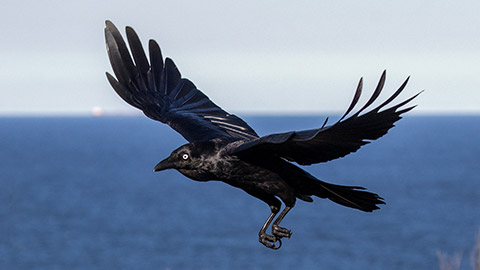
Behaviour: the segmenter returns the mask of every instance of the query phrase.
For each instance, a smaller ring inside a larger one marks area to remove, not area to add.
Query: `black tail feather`
[[[369,192],[363,190],[366,188],[355,186],[346,186],[331,184],[320,181],[318,181],[314,190],[314,195],[323,198],[327,198],[336,203],[349,207],[361,210],[367,212],[372,212],[373,210],[380,209],[377,205],[386,203],[383,200],[379,195]]]

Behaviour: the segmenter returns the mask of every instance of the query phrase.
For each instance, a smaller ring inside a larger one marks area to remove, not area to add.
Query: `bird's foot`
[[[259,236],[259,242],[263,244],[265,246],[272,249],[276,250],[280,248],[282,244],[281,240],[275,236],[269,235],[265,233],[260,233]],[[276,241],[277,242],[279,243],[277,247],[276,245]]]
[[[272,232],[274,236],[278,239],[280,239],[284,237],[289,238],[290,238],[292,234],[291,230],[289,230],[285,228],[279,226],[275,224],[273,224],[272,227]]]

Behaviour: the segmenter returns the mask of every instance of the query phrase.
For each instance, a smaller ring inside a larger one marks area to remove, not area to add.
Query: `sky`
[[[306,114],[344,111],[349,105],[360,77],[364,78],[364,101],[374,89],[383,70],[387,69],[387,78],[383,95],[384,100],[398,88],[407,76],[411,76],[408,86],[399,98],[404,99],[425,90],[415,102],[418,106],[414,112],[420,114],[480,114],[480,1],[407,0],[397,1],[358,0],[336,1],[266,1],[258,0],[228,1],[223,0],[201,1],[142,1],[53,1],[31,0],[21,1],[1,0],[0,19],[0,115],[91,114],[95,108],[101,108],[105,114],[133,114],[138,112],[122,101],[111,88],[105,77],[105,71],[111,71],[104,45],[104,21],[112,20],[122,32],[127,24],[136,30],[145,45],[150,37],[158,41],[164,55],[172,58],[184,76],[192,81],[219,106],[232,113],[249,114]]]

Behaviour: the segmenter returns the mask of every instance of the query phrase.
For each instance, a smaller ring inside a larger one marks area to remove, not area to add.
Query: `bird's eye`
[[[188,154],[183,154],[182,158],[185,160],[187,160],[189,158]]]

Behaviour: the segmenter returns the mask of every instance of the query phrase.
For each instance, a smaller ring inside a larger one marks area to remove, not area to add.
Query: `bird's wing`
[[[386,109],[382,109],[392,102],[403,90],[408,82],[408,78],[392,96],[378,106],[361,115],[365,109],[369,108],[378,97],[383,88],[385,80],[385,71],[384,71],[376,89],[364,106],[351,116],[345,119],[355,107],[361,95],[362,89],[362,79],[360,79],[354,98],[346,112],[337,122],[332,125],[326,126],[326,121],[321,128],[309,130],[288,132],[268,135],[244,143],[232,150],[232,153],[241,154],[254,154],[260,151],[263,153],[269,153],[303,165],[308,165],[316,163],[325,162],[342,157],[348,154],[356,151],[362,146],[385,135],[401,117],[400,115],[414,108],[416,106],[402,108],[419,94]]]
[[[158,44],[153,40],[149,40],[149,54],[150,62],[148,61],[138,36],[132,28],[125,27],[131,55],[120,33],[113,23],[107,20],[105,31],[106,44],[108,55],[116,78],[107,72],[106,74],[109,82],[120,97],[131,105],[141,110],[149,117],[167,124],[177,131],[186,139],[191,142],[208,140],[221,137],[248,139],[258,138],[256,132],[241,119],[234,115],[227,113],[215,104],[190,81],[183,78],[172,60],[168,58],[164,61]]]

